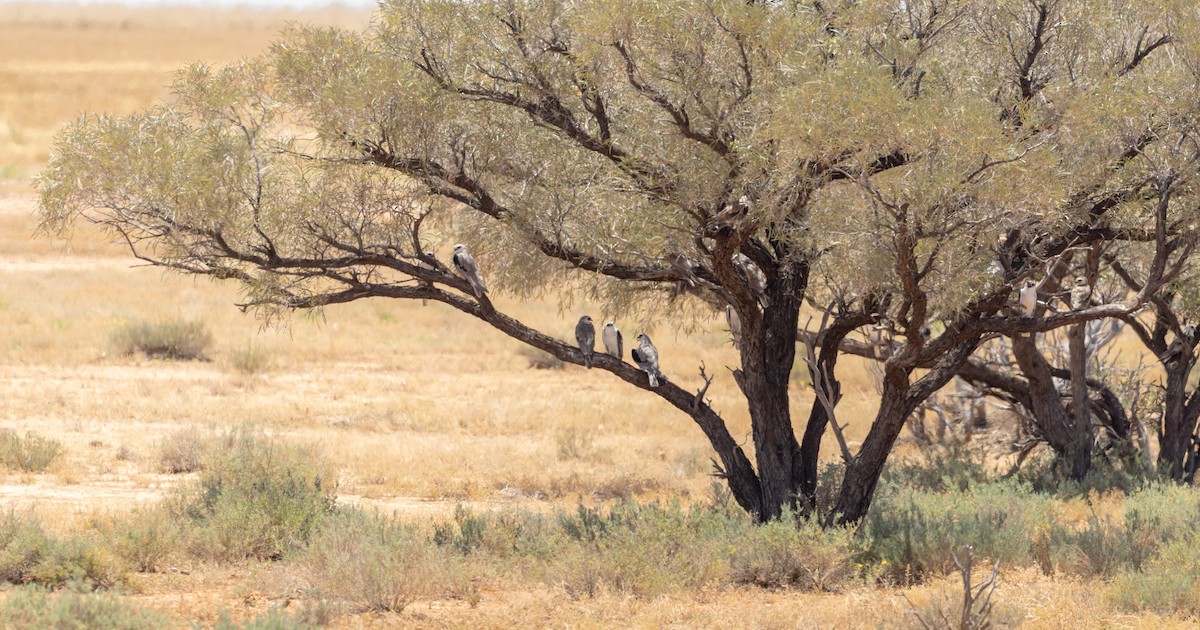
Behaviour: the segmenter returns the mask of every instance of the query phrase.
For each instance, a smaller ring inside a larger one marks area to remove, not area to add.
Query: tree
[[[46,230],[64,230],[80,218],[102,224],[125,239],[134,255],[159,266],[243,283],[247,307],[265,314],[374,297],[437,300],[565,361],[583,363],[578,350],[501,312],[431,252],[454,236],[488,262],[492,287],[524,295],[550,287],[599,299],[607,311],[652,321],[685,319],[730,306],[741,320],[740,366],[734,373],[751,414],[753,463],[705,399],[707,387],[691,393],[670,382],[654,389],[631,364],[598,354],[594,366],[673,403],[705,432],[738,505],[764,520],[813,507],[821,440],[840,392],[835,370],[841,340],[868,323],[892,331],[878,414],[860,451],[850,455],[839,498],[827,522],[856,522],[865,514],[883,466],[909,413],[965,366],[981,341],[996,333],[1029,334],[1135,311],[1170,278],[1183,235],[1165,210],[1170,194],[1189,189],[1193,163],[1154,161],[1156,146],[1191,134],[1193,72],[1153,52],[1175,42],[1175,34],[1126,46],[1119,6],[1094,25],[1066,19],[1085,3],[1008,2],[1000,10],[970,1],[815,3],[752,3],[711,0],[570,3],[559,0],[474,2],[393,0],[366,33],[295,27],[264,57],[226,68],[190,67],[180,74],[173,101],[129,118],[85,117],[61,132],[41,183],[40,209]],[[1149,271],[1141,289],[1118,302],[1026,321],[1008,310],[1016,285],[1075,248],[1115,240],[1148,243]],[[804,303],[836,304],[812,362],[823,388],[799,441],[791,415],[790,380]],[[1155,190],[1163,196],[1161,213],[1147,209]]]

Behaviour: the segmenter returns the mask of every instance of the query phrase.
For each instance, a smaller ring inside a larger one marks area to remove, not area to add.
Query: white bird
[[[1070,293],[1070,303],[1072,310],[1081,310],[1090,306],[1092,290],[1085,277],[1076,277],[1075,284]]]
[[[589,370],[592,366],[592,357],[594,353],[595,339],[595,332],[592,317],[585,315],[580,318],[575,329],[575,336],[579,347],[584,359],[585,365]]]
[[[623,337],[621,332],[612,321],[606,323],[602,331],[602,341],[608,354],[622,361],[623,351]]]
[[[765,294],[767,281],[764,272],[748,257],[743,254],[739,253],[735,255],[734,262],[740,267],[747,278],[749,286],[763,308],[770,306],[770,300]]]
[[[1023,317],[1033,317],[1037,306],[1037,283],[1032,279],[1027,279],[1024,284],[1019,293],[1020,315]]]
[[[471,285],[477,297],[482,297],[488,290],[483,282],[478,270],[474,259],[463,244],[456,244],[453,249],[453,255],[452,260],[456,269]]]
[[[657,350],[645,333],[637,336],[638,346],[631,351],[631,355],[634,362],[640,368],[647,373],[650,387],[657,387],[660,380],[667,380],[659,369],[658,354]]]
[[[1172,342],[1166,351],[1157,358],[1165,365],[1169,365],[1177,362],[1182,356],[1184,352],[1185,344],[1190,344],[1195,333],[1195,326],[1191,325],[1183,326],[1182,332],[1182,336],[1177,336]]]
[[[742,325],[740,317],[735,309],[730,305],[725,306],[725,315],[733,344],[736,349],[740,349],[742,334]]]

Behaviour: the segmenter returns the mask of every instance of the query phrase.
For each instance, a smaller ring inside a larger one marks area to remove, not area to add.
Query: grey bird
[[[1080,276],[1076,278],[1074,287],[1071,289],[1070,298],[1070,305],[1073,310],[1081,310],[1090,306],[1092,290],[1085,277]]]
[[[758,300],[761,306],[765,308],[770,305],[770,299],[765,295],[766,285],[766,277],[764,273],[756,264],[743,254],[739,253],[735,257],[735,262],[747,277],[748,284]]]
[[[1032,279],[1027,279],[1020,290],[1019,295],[1020,315],[1023,317],[1033,317],[1037,306],[1037,283]]]
[[[602,331],[602,341],[608,354],[622,361],[623,353],[623,337],[621,332],[612,321],[606,323]]]
[[[650,387],[657,387],[660,380],[667,380],[659,368],[658,354],[657,350],[647,335],[643,333],[637,336],[638,346],[632,349],[631,354],[634,363],[641,369],[647,373]]]
[[[589,315],[585,315],[580,318],[575,329],[575,336],[580,350],[583,356],[585,366],[590,370],[592,366],[592,358],[594,353],[595,341],[595,330],[592,319]]]
[[[1183,355],[1185,348],[1185,344],[1190,344],[1195,334],[1195,326],[1191,325],[1183,326],[1182,332],[1182,336],[1177,336],[1172,342],[1165,352],[1158,357],[1161,362],[1165,365],[1171,365],[1176,363]]]
[[[742,334],[742,325],[740,317],[735,309],[730,305],[725,306],[725,315],[733,344],[736,349],[740,349]]]
[[[488,290],[483,282],[478,270],[474,259],[463,244],[456,244],[453,249],[453,253],[452,260],[456,269],[472,286],[474,292],[477,297],[482,297]]]

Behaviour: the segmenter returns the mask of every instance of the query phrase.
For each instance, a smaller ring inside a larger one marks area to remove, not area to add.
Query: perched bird
[[[765,295],[767,279],[765,275],[759,267],[744,254],[738,253],[735,257],[735,262],[747,277],[748,285],[755,294],[760,304],[765,308],[770,305],[770,299]]]
[[[638,346],[631,351],[631,355],[634,362],[640,368],[648,374],[650,387],[657,387],[660,380],[667,380],[660,370],[657,350],[647,335],[643,333],[637,336]]]
[[[1157,358],[1165,365],[1171,365],[1177,363],[1183,355],[1185,348],[1185,343],[1190,345],[1195,334],[1195,326],[1190,324],[1182,328],[1182,336],[1177,336],[1172,342],[1164,353]]]
[[[1020,315],[1023,317],[1033,317],[1037,306],[1037,283],[1032,279],[1027,279],[1020,290],[1019,295]]]
[[[1081,310],[1088,307],[1091,301],[1091,294],[1092,290],[1085,277],[1080,276],[1076,278],[1074,287],[1071,289],[1070,298],[1070,305],[1073,310]]]
[[[707,225],[707,235],[730,235],[745,218],[748,214],[750,202],[748,196],[742,195],[736,204],[729,205],[713,216]]]
[[[613,356],[619,360],[622,360],[623,352],[623,337],[621,332],[612,321],[606,323],[602,331],[602,340],[606,350],[607,354]]]
[[[425,251],[424,256],[433,261],[434,265],[424,259],[418,258],[416,263],[419,268],[430,271],[440,271],[435,265],[442,264],[437,260],[434,251]],[[418,279],[418,284],[423,288],[433,288],[433,283],[427,280]],[[422,306],[427,306],[427,298],[422,298],[421,301]]]
[[[592,366],[592,357],[594,353],[595,339],[595,332],[592,317],[585,315],[580,318],[575,329],[575,336],[579,347],[584,359],[585,365],[589,370]]]
[[[725,315],[733,344],[736,349],[740,349],[742,333],[742,325],[740,317],[732,305],[725,306]]]
[[[452,260],[456,269],[472,286],[476,296],[481,297],[487,292],[487,288],[484,284],[476,266],[475,260],[467,250],[465,245],[461,244],[456,244],[453,249],[453,253]]]
[[[686,288],[694,288],[699,285],[700,281],[693,269],[697,267],[696,263],[683,253],[676,253],[668,256],[668,262],[671,268],[679,277],[682,283],[686,283]]]

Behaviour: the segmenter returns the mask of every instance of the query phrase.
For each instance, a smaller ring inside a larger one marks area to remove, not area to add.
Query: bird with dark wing
[[[738,314],[731,304],[725,307],[725,314],[732,342],[736,350],[740,348],[742,333],[742,323]]]
[[[1070,297],[1070,305],[1073,310],[1082,310],[1090,306],[1092,290],[1085,277],[1080,276],[1076,278],[1075,283],[1071,290]]]
[[[770,299],[765,295],[766,290],[767,278],[763,271],[748,257],[743,254],[739,253],[734,256],[734,261],[746,276],[749,287],[755,295],[761,306],[766,309],[770,304]]]
[[[482,297],[488,290],[484,283],[478,270],[474,259],[463,244],[456,244],[453,249],[452,261],[456,269],[471,285],[477,297]]]
[[[648,375],[650,387],[658,387],[660,380],[665,382],[666,378],[659,369],[658,352],[647,335],[643,333],[637,336],[638,346],[631,350],[631,355],[634,363]]]
[[[612,321],[606,323],[602,331],[602,341],[608,354],[622,361],[623,353],[623,337],[621,332]]]
[[[1027,279],[1019,292],[1019,311],[1021,317],[1030,318],[1034,316],[1037,306],[1037,282],[1032,279]]]
[[[1170,366],[1178,362],[1182,357],[1185,351],[1185,347],[1192,343],[1195,335],[1195,326],[1190,324],[1182,328],[1182,335],[1176,337],[1164,352],[1158,357],[1161,363]]]
[[[575,329],[575,336],[586,367],[591,370],[595,344],[595,330],[592,319],[589,315],[585,315],[580,318]]]

